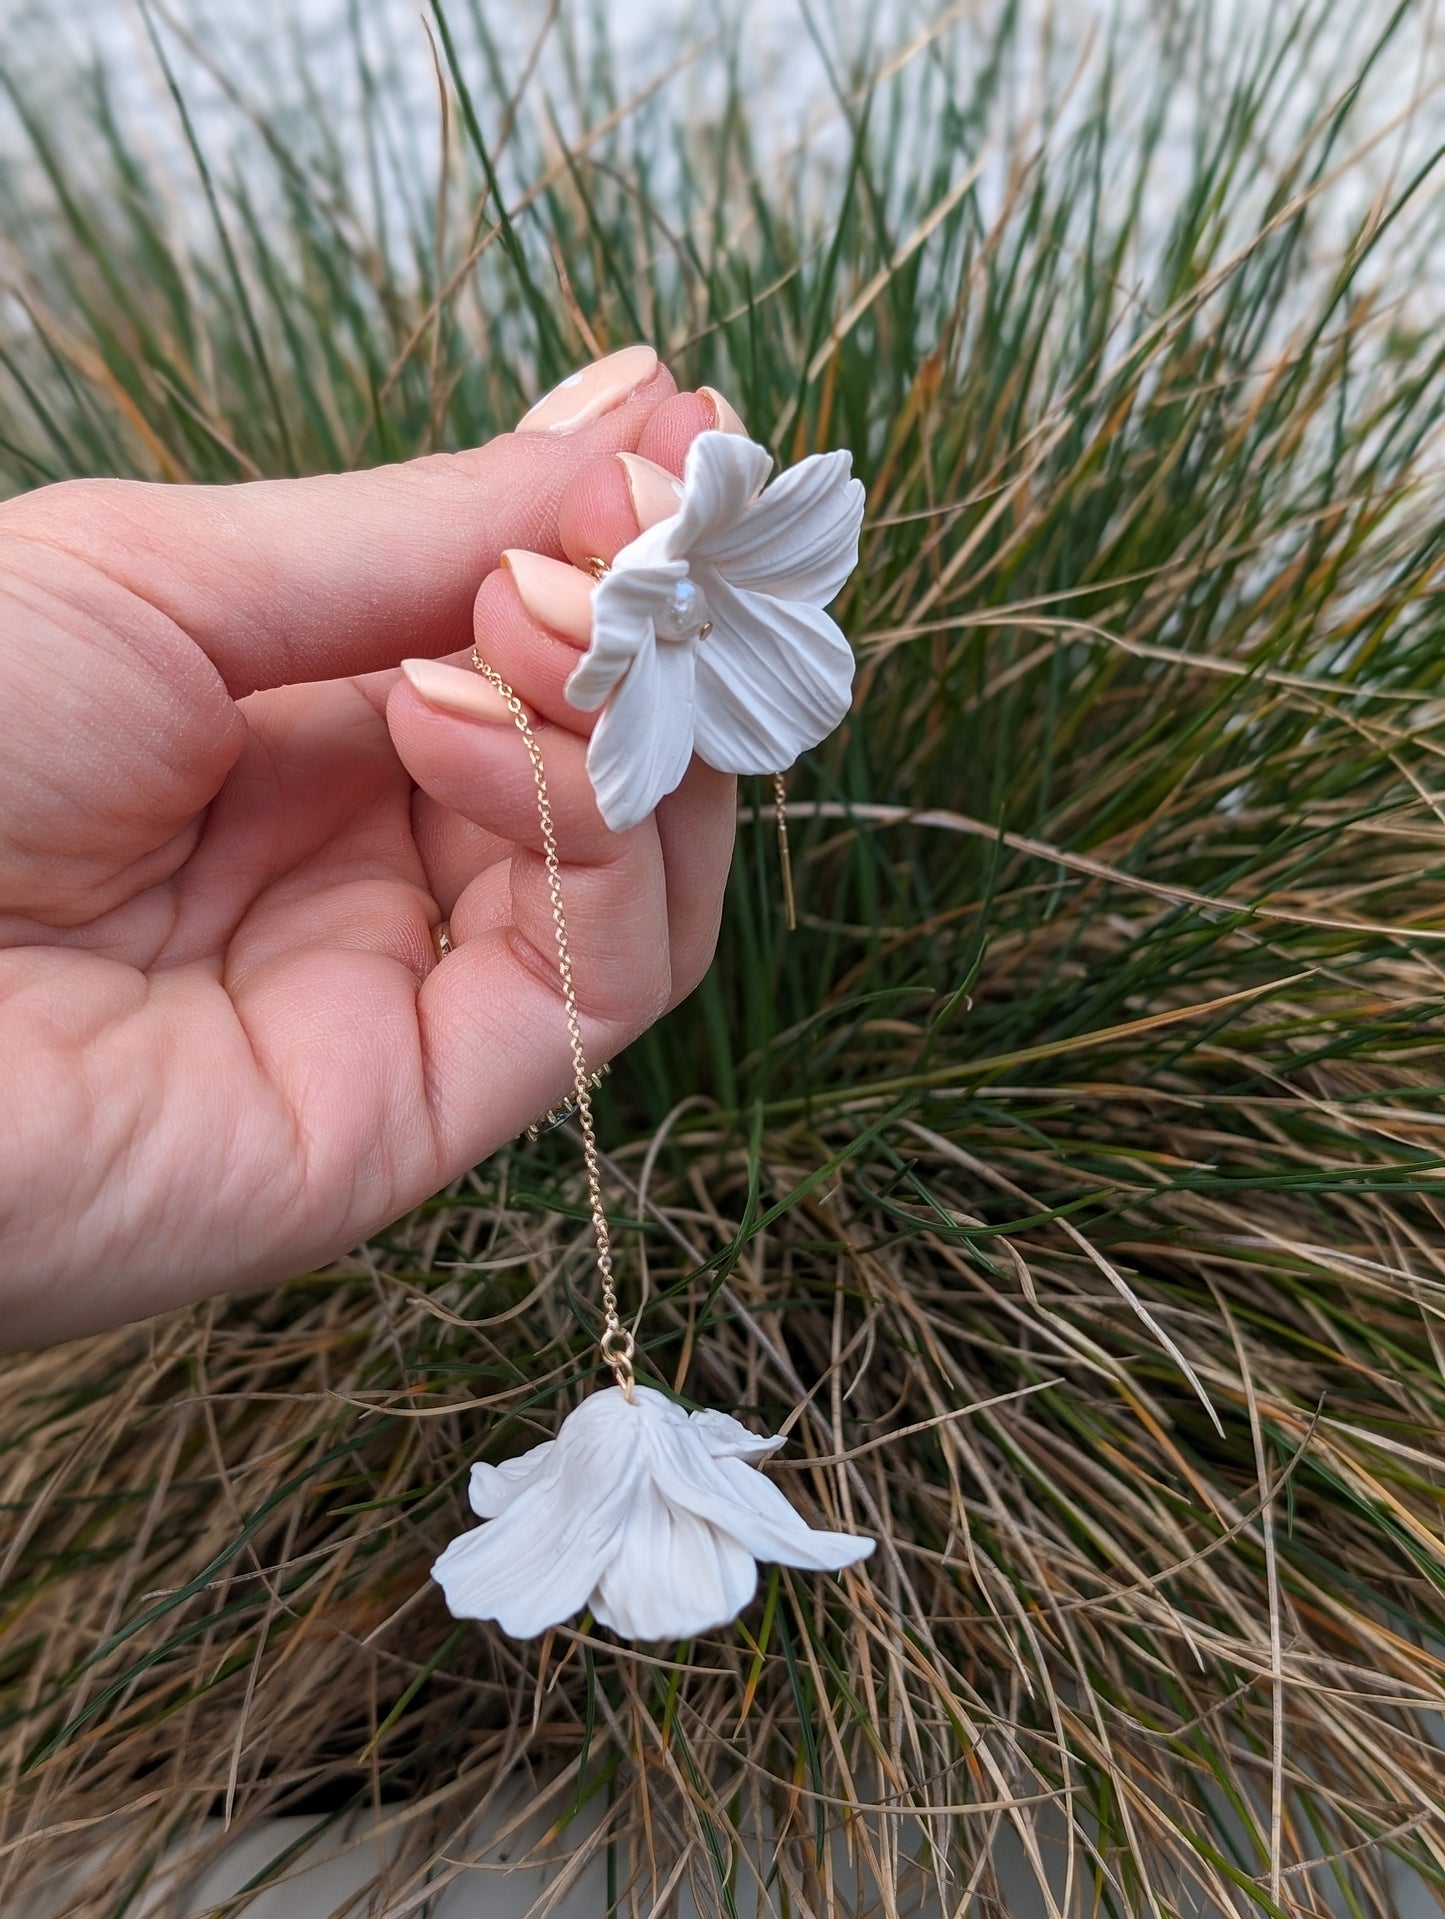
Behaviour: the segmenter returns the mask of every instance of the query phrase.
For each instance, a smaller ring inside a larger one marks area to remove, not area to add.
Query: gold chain
[[[582,1140],[583,1156],[601,1286],[604,1326],[599,1342],[600,1352],[626,1399],[633,1400],[635,1340],[619,1316],[609,1227],[603,1203],[599,1161],[591,1102],[591,1079],[585,1055],[561,885],[561,875],[548,785],[541,752],[525,708],[512,687],[472,648],[472,664],[503,698],[524,742],[531,763],[537,795],[539,824],[555,931],[558,967],[574,1072],[574,1102]]]
[[[772,777],[775,800],[775,817],[786,926],[789,931],[795,931],[797,926],[796,905],[787,822],[787,804],[786,783],[783,773],[777,772]]]

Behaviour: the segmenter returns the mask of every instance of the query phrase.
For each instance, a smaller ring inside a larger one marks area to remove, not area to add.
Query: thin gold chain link
[[[602,1356],[627,1400],[633,1398],[635,1345],[632,1334],[620,1319],[614,1273],[610,1230],[603,1203],[599,1159],[591,1102],[591,1081],[584,1048],[561,883],[560,867],[548,785],[542,755],[524,706],[511,687],[473,648],[472,663],[504,700],[524,742],[532,768],[537,796],[539,824],[556,938],[557,961],[574,1073],[574,1100],[579,1127],[601,1287],[604,1327],[599,1342]]]
[[[797,917],[787,819],[787,793],[784,774],[778,771],[772,777],[775,800],[775,817],[779,854],[780,871],[786,925],[789,932],[797,930]]]

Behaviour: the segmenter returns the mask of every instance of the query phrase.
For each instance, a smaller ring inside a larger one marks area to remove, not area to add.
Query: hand
[[[518,596],[519,578],[545,615],[543,568],[498,569],[504,549],[608,560],[639,528],[623,449],[678,472],[695,433],[736,417],[706,395],[682,395],[643,349],[606,360],[486,448],[343,477],[197,489],[90,480],[49,488],[0,507],[0,1048],[0,1328],[9,1346],[63,1339],[235,1287],[283,1279],[338,1255],[493,1151],[569,1090],[571,1073],[530,764],[517,729],[437,709],[395,670],[404,654],[466,661],[473,638],[531,710],[547,768],[588,1061],[604,1061],[695,986],[713,952],[734,826],[733,782],[698,763],[650,821],[617,837],[599,821],[583,764],[590,718],[568,707],[561,686],[583,643],[539,624]],[[434,932],[447,916],[455,949],[439,964]]]

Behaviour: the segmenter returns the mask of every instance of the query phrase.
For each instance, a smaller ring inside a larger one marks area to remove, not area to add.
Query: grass
[[[592,1290],[577,1149],[566,1135],[504,1152],[335,1271],[6,1366],[0,1619],[1,1906],[97,1841],[67,1910],[121,1919],[201,1820],[384,1808],[396,1848],[366,1910],[425,1911],[465,1864],[479,1807],[519,1778],[551,1854],[604,1858],[617,1911],[646,1913],[683,1881],[709,1913],[811,1913],[901,1910],[930,1886],[950,1914],[1001,1912],[1004,1864],[1035,1875],[1053,1913],[1388,1913],[1399,1861],[1445,1894],[1445,1325],[1445,818],[1438,145],[1430,8],[1157,8],[1045,27],[1007,6],[920,18],[863,50],[813,5],[796,16],[835,92],[800,145],[756,119],[748,38],[725,15],[689,61],[621,79],[588,15],[550,26],[535,72],[460,0],[389,54],[379,15],[354,7],[342,53],[238,70],[151,1],[143,17],[173,92],[171,135],[139,138],[100,64],[45,101],[36,41],[8,46],[0,75],[31,156],[5,173],[0,260],[0,472],[12,490],[82,471],[219,482],[397,458],[486,436],[581,357],[639,335],[730,393],[782,458],[848,443],[870,488],[862,567],[839,607],[862,667],[853,720],[790,783],[801,928],[783,932],[766,788],[746,797],[720,957],[701,991],[618,1064],[600,1112],[626,1291],[646,1289],[645,1376],[790,1431],[784,1482],[814,1515],[880,1535],[867,1575],[820,1583],[773,1572],[739,1629],[638,1653],[577,1631],[528,1647],[447,1620],[425,1568],[462,1516],[463,1466],[546,1432],[589,1379]],[[434,53],[448,108],[429,151],[412,106]]]

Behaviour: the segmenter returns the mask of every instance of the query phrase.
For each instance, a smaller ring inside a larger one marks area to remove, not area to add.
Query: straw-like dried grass
[[[476,150],[505,120],[477,38],[437,16],[454,109],[441,193],[416,212],[412,256],[377,217],[409,180],[379,82],[363,57],[379,202],[268,119],[273,217],[258,218],[255,179],[213,184],[236,266],[176,239],[118,130],[102,187],[78,188],[34,123],[70,203],[13,219],[2,450],[17,483],[94,465],[218,478],[404,452],[477,435],[570,356],[639,328],[730,389],[784,454],[851,441],[871,489],[863,569],[841,610],[864,662],[854,723],[794,786],[801,930],[781,933],[768,809],[749,803],[719,964],[699,995],[620,1065],[602,1107],[614,1215],[649,1378],[790,1433],[779,1475],[814,1518],[878,1534],[875,1560],[834,1582],[771,1572],[743,1625],[693,1645],[633,1651],[581,1630],[525,1647],[446,1617],[425,1568],[462,1519],[463,1465],[530,1444],[588,1384],[597,1310],[574,1142],[510,1150],[335,1272],[6,1366],[1,1909],[92,1840],[108,1848],[70,1896],[76,1916],[128,1914],[169,1846],[218,1810],[238,1829],[279,1811],[383,1808],[396,1848],[369,1910],[418,1913],[465,1864],[480,1814],[520,1774],[561,1852],[605,1853],[619,1912],[661,1911],[684,1881],[705,1913],[895,1911],[932,1885],[950,1914],[998,1911],[998,1860],[1021,1850],[1055,1912],[1237,1910],[1386,1912],[1392,1855],[1445,1887],[1445,1504],[1442,681],[1441,346],[1426,324],[1438,209],[1426,176],[1371,139],[1364,75],[1430,56],[1428,9],[1404,6],[1374,51],[1326,9],[1278,10],[1237,57],[1177,22],[1118,72],[1097,48],[1052,120],[1019,108],[1028,46],[1006,20],[993,46],[936,28],[851,104],[847,166],[809,202],[755,160],[739,102],[662,166],[669,100],[578,102],[602,132],[561,153],[522,104],[505,142],[501,223]],[[1328,99],[1308,90],[1326,19],[1340,29]]]

